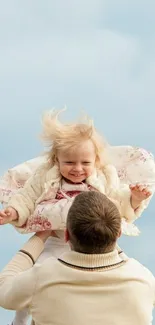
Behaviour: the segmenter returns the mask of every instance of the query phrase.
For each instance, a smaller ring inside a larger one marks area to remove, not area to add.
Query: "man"
[[[152,312],[155,296],[155,281],[153,276],[150,272],[134,259],[130,259],[119,253],[116,247],[117,240],[121,233],[121,220],[119,212],[113,203],[101,193],[95,192],[83,192],[76,197],[68,213],[66,233],[66,238],[69,242],[71,247],[71,251],[64,254],[58,260],[48,259],[41,265],[32,267],[44,247],[44,243],[51,233],[47,232],[41,233],[32,237],[16,255],[0,274],[0,306],[7,309],[19,310],[28,307],[36,325],[103,325],[151,325]]]

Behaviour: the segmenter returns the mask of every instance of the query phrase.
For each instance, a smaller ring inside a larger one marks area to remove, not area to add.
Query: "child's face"
[[[58,161],[61,175],[65,178],[69,180],[74,183],[79,183],[83,181],[89,176],[91,175],[95,167],[96,155],[94,146],[91,140],[87,140],[81,144],[77,147],[67,152],[61,151],[58,152]]]

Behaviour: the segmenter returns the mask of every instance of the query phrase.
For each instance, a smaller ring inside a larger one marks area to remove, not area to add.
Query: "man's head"
[[[104,195],[98,192],[91,191],[89,192],[83,192],[76,197],[68,213],[67,222],[66,239],[70,241],[71,248],[78,252],[89,254],[96,254],[107,253],[111,251],[115,248],[116,242],[121,233],[121,218],[119,212],[117,208],[112,201],[111,201]]]

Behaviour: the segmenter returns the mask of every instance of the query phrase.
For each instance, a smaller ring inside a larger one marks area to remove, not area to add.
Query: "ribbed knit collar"
[[[73,251],[64,253],[59,260],[61,262],[65,264],[66,264],[66,266],[74,267],[82,269],[90,269],[107,268],[114,267],[118,265],[122,264],[123,260],[119,255],[118,251],[116,250],[112,251],[112,252],[104,254],[84,254]]]

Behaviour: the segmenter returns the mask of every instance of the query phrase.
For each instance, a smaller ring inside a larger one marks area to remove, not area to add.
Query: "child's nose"
[[[80,171],[82,170],[82,165],[81,164],[77,164],[74,166],[74,170],[79,172]]]

